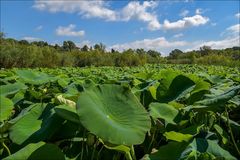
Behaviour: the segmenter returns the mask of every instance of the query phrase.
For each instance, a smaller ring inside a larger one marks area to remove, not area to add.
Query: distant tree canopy
[[[81,51],[87,52],[88,50],[89,52],[89,47],[86,45],[84,45],[81,49]]]
[[[169,53],[169,58],[172,59],[176,59],[182,54],[184,53],[182,51],[178,49],[175,49],[173,50]]]
[[[94,45],[94,50],[100,51],[101,52],[105,52],[106,46],[101,43],[97,44]]]
[[[185,64],[201,64],[220,65],[235,66],[239,67],[240,65],[240,47],[237,46],[235,47],[223,49],[213,49],[209,46],[203,46],[198,49],[200,50],[195,50],[186,52],[182,52],[182,51],[178,49],[174,49],[174,50],[170,52],[169,56],[167,57],[168,61],[168,63]]]
[[[15,67],[50,67],[67,66],[80,67],[93,65],[96,66],[133,66],[142,65],[148,63],[160,63],[165,60],[157,51],[153,51],[148,52],[143,49],[135,50],[130,49],[122,52],[119,52],[113,49],[109,51],[106,51],[106,47],[103,43],[95,44],[93,47],[85,45],[79,48],[73,41],[64,41],[61,47],[59,44],[51,45],[46,42],[42,41],[37,41],[31,42],[24,40],[17,40],[10,38],[5,38],[3,33],[1,33],[1,37],[0,48],[1,46],[0,55],[0,67],[8,68]]]
[[[70,52],[75,49],[78,49],[74,42],[70,41],[65,41],[64,40],[63,45],[62,47],[64,51],[70,51]]]
[[[211,54],[211,50],[212,50],[210,46],[203,46],[201,47],[200,48],[200,52],[202,56],[208,55]]]
[[[15,67],[54,67],[67,66],[80,67],[93,65],[96,66],[132,66],[143,65],[147,63],[160,63],[197,64],[212,64],[217,65],[240,66],[240,46],[218,50],[212,49],[208,46],[203,46],[198,49],[200,50],[195,50],[187,52],[184,52],[178,49],[172,50],[167,57],[161,57],[161,53],[152,49],[147,51],[142,48],[134,49],[128,49],[121,52],[114,49],[106,50],[106,46],[102,43],[96,44],[92,46],[84,45],[80,48],[72,41],[64,41],[62,45],[57,44],[51,45],[46,42],[42,41],[37,41],[31,42],[24,40],[16,40],[12,38],[6,38],[4,33],[0,31],[0,48],[1,46],[0,55],[0,67],[8,68]]]

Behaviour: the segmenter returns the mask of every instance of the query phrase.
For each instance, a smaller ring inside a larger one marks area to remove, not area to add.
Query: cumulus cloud
[[[139,1],[131,1],[133,2],[129,2],[119,13],[120,20],[127,21],[131,20],[132,19],[136,19],[140,21],[147,22],[148,24],[148,28],[151,30],[156,30],[160,28],[160,24],[158,20],[156,15],[152,13],[148,12],[148,9],[152,9],[156,7],[158,5],[157,2],[153,1],[144,1],[141,5]]]
[[[139,20],[140,21],[148,23],[148,28],[151,30],[156,30],[160,28],[160,24],[155,14],[148,11],[150,9],[151,9],[155,8],[158,4],[157,2],[153,1],[143,1],[145,2],[141,3],[138,1],[133,1],[129,2],[126,6],[119,10],[113,10],[109,8],[106,1],[71,1],[55,0],[49,1],[41,0],[37,0],[34,5],[33,7],[37,9],[42,11],[46,10],[53,13],[60,12],[73,13],[77,13],[82,16],[86,18],[101,18],[108,21],[129,21],[135,19]]]
[[[189,12],[188,10],[182,10],[180,14],[179,15],[183,17],[187,16]]]
[[[115,20],[116,18],[116,14],[113,10],[109,9],[104,1],[76,1],[71,0],[67,1],[61,0],[53,0],[49,1],[43,0],[37,0],[33,6],[35,8],[42,11],[46,10],[53,13],[59,12],[76,13],[77,13],[84,16],[84,17],[91,18],[91,17],[102,18],[108,20]]]
[[[56,30],[56,35],[61,36],[69,36],[76,37],[80,37],[84,36],[85,32],[86,31],[81,30],[77,31],[73,30],[77,27],[75,26],[77,25],[71,24],[70,25],[65,27],[61,26],[59,26]]]
[[[143,48],[147,50],[152,49],[157,50],[163,52],[172,48],[180,47],[183,46],[187,45],[187,42],[183,41],[169,41],[164,38],[166,37],[157,37],[159,38],[151,39],[145,39],[137,41],[129,42],[131,43],[116,44],[112,46],[109,47],[112,48],[116,50],[122,51],[130,48],[132,49]]]
[[[130,1],[127,5],[122,8],[114,10],[110,8],[109,2],[105,1],[75,1],[71,0],[67,1],[61,0],[53,0],[49,1],[43,0],[36,0],[33,7],[39,10],[53,12],[51,13],[61,12],[72,13],[76,13],[86,18],[99,18],[103,19],[107,21],[125,21],[136,20],[147,23],[148,29],[153,30],[166,29],[164,30],[173,29],[182,29],[188,27],[197,26],[205,24],[209,21],[209,17],[204,17],[199,13],[202,13],[202,9],[196,9],[196,15],[190,17],[185,17],[189,12],[188,10],[184,10],[179,14],[184,17],[184,18],[175,22],[171,22],[166,19],[163,24],[161,24],[154,10],[159,4],[157,1],[146,1],[142,2],[138,1]]]
[[[37,41],[41,41],[43,39],[34,37],[27,36],[22,38],[24,40],[26,40],[30,42]]]
[[[191,17],[185,17],[182,19],[175,22],[171,22],[167,20],[164,20],[163,27],[162,25],[163,29],[169,30],[172,29],[182,29],[194,26],[198,26],[206,24],[209,20],[209,18],[208,17],[204,17],[200,15],[195,15]]]
[[[235,17],[240,19],[240,13],[237,13],[236,12]]]

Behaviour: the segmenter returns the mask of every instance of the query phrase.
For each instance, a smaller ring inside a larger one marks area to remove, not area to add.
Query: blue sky
[[[65,1],[57,0],[46,1],[38,0],[20,1],[1,0],[1,30],[6,33],[7,37],[19,39],[25,39],[29,41],[40,40],[44,40],[51,44],[61,44],[65,40],[73,40],[79,47],[85,44],[90,45],[101,42],[106,45],[108,49],[113,48],[120,50],[131,48],[155,49],[166,55],[172,50],[176,48],[187,50],[198,49],[203,45],[208,45],[214,48],[225,48],[239,45],[240,16],[239,1],[198,1],[194,0],[172,1],[78,1]]]

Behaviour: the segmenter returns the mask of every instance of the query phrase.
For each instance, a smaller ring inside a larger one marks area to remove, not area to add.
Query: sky
[[[1,30],[9,37],[14,38],[19,40],[24,39],[30,41],[37,41],[41,40],[46,41],[50,44],[57,44],[61,45],[63,41],[70,40],[80,47],[84,45],[93,45],[100,42],[107,46],[108,51],[112,48],[121,51],[128,49],[144,48],[146,50],[152,49],[160,52],[164,55],[168,55],[170,51],[177,48],[186,51],[199,49],[203,45],[210,46],[215,49],[221,49],[236,46],[240,46],[240,40],[239,36],[240,28],[240,1],[218,0],[207,1],[193,0],[184,0],[172,1],[168,0],[150,1],[128,1],[124,0],[106,1],[60,0],[1,0]]]

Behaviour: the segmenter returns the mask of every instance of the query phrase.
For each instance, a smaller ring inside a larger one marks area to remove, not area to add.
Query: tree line
[[[64,41],[62,45],[54,44],[56,45],[51,45],[43,41],[39,41],[29,42],[25,40],[18,40],[11,38],[5,38],[4,34],[0,31],[0,68],[9,68],[18,67],[22,68],[29,67],[33,68],[36,67],[70,67],[99,66],[135,66],[154,63],[169,63],[192,64],[194,63],[199,64],[213,64],[217,65],[240,66],[240,47],[236,47],[220,50],[214,50],[207,46],[200,47],[200,50],[187,52],[183,52],[178,49],[176,49],[170,52],[169,56],[165,57],[162,57],[160,52],[154,50],[134,49],[136,50],[130,49],[120,52],[113,49],[109,51],[106,50],[106,46],[101,43],[90,46],[85,45],[81,47],[77,47],[75,43],[71,41]]]

